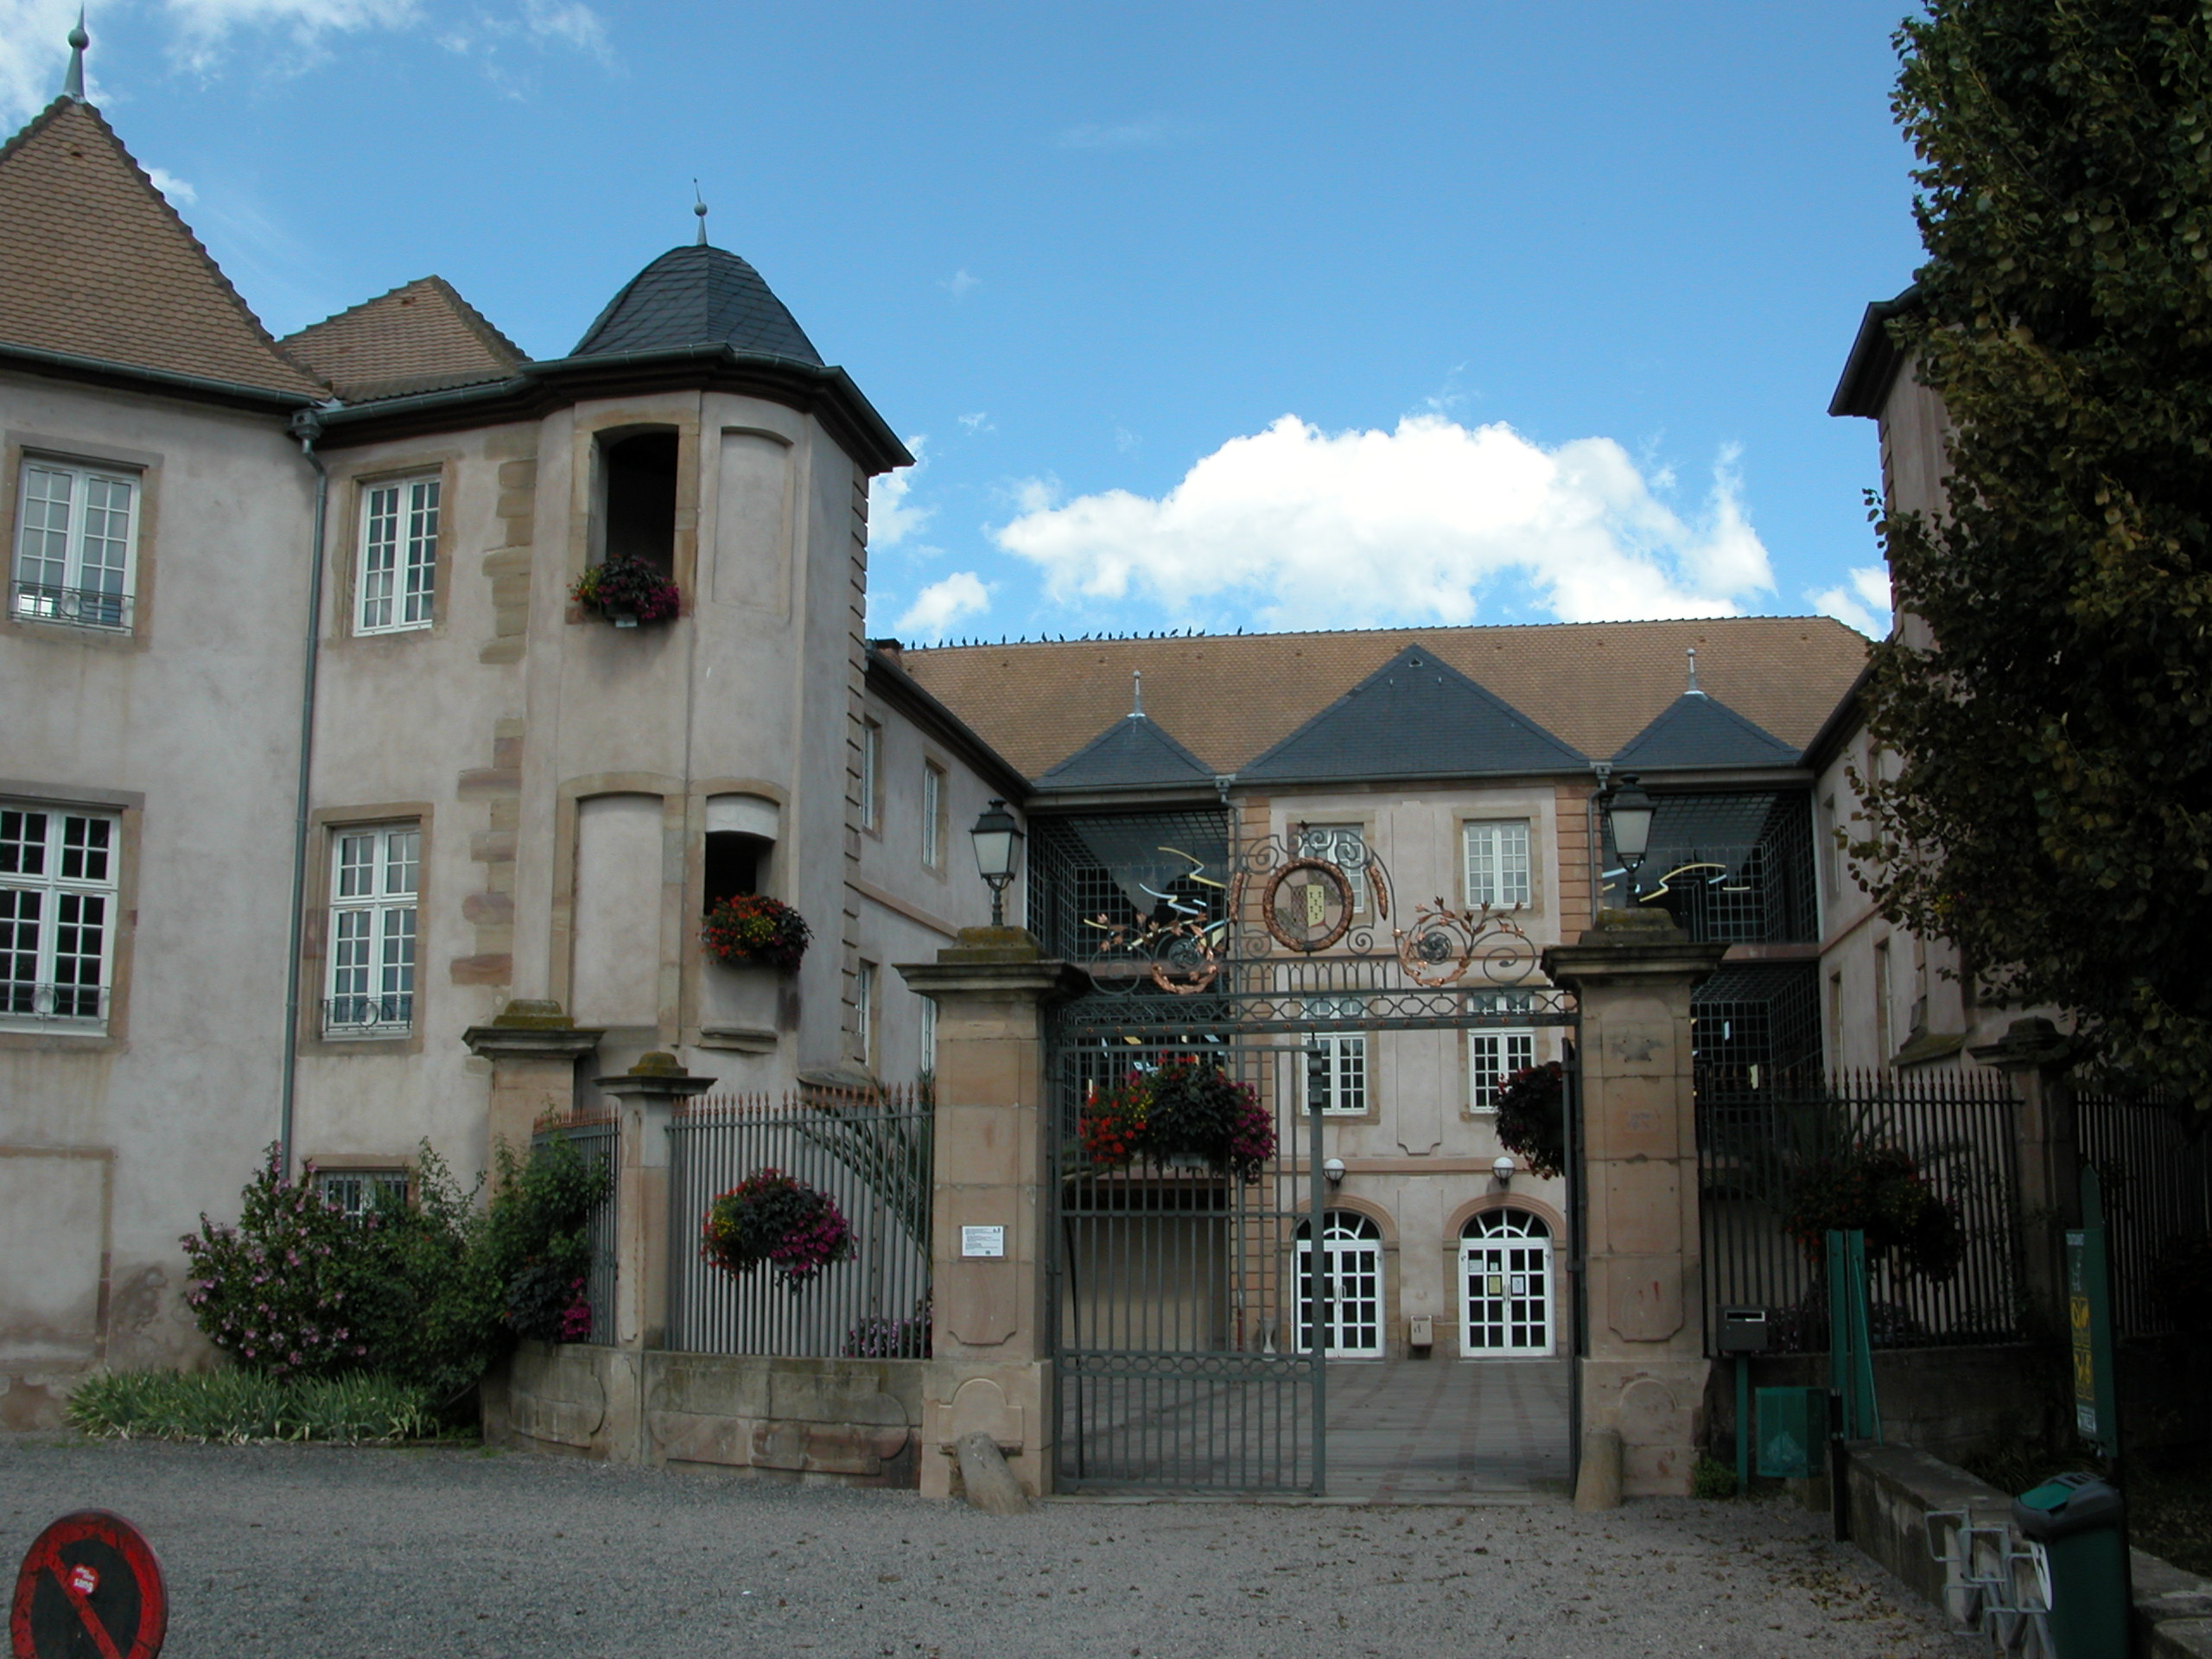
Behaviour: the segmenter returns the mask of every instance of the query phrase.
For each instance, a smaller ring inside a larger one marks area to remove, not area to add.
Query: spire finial
[[[1133,690],[1133,705],[1128,717],[1132,719],[1141,719],[1145,717],[1142,699],[1141,670],[1132,670]]]
[[[67,38],[72,52],[61,95],[79,103],[86,102],[85,82],[84,52],[89,42],[89,36],[85,26],[85,13],[80,5],[79,17]]]
[[[707,227],[706,223],[709,209],[699,192],[699,181],[695,177],[695,206],[693,210],[698,219],[696,246],[708,246]]]
[[[1687,695],[1704,696],[1698,683],[1697,674],[1697,654],[1695,646],[1688,648],[1688,678]]]

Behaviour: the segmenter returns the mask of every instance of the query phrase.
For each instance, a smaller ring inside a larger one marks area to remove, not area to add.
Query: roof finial
[[[1145,718],[1142,699],[1141,670],[1132,670],[1133,690],[1133,705],[1128,717],[1132,719]]]
[[[1687,695],[1701,696],[1705,695],[1699,686],[1697,677],[1697,654],[1695,646],[1688,648],[1688,680]]]
[[[85,13],[80,5],[79,17],[67,38],[72,52],[61,95],[79,103],[86,102],[84,67],[84,52],[90,41],[85,25]]]
[[[695,207],[693,210],[698,219],[696,245],[702,246],[708,245],[706,221],[709,209],[699,192],[699,181],[695,177]]]

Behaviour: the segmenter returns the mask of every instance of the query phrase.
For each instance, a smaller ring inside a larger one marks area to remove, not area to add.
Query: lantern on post
[[[993,798],[970,831],[979,872],[992,891],[992,927],[1003,927],[1003,895],[1018,869],[1023,832],[1002,798]]]
[[[1610,783],[1599,800],[1608,831],[1626,872],[1630,903],[1637,899],[1637,874],[1647,855],[1655,807],[1652,798],[1641,789],[1637,776],[1624,773],[1616,781]]]

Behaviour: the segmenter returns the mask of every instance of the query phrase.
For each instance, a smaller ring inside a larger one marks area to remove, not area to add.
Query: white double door
[[[1324,1284],[1315,1285],[1314,1255],[1309,1236],[1298,1239],[1297,1346],[1303,1352],[1311,1349],[1317,1291],[1326,1291],[1322,1333],[1325,1353],[1331,1357],[1373,1357],[1383,1355],[1383,1250],[1379,1230],[1368,1218],[1340,1211],[1325,1213],[1320,1262]]]
[[[1494,1224],[1463,1236],[1460,1248],[1464,1357],[1486,1358],[1549,1357],[1552,1352],[1552,1242],[1547,1235],[1517,1220]]]

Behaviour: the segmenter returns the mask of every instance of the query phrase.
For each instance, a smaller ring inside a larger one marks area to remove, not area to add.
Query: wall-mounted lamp
[[[1003,927],[1003,894],[1017,871],[1023,833],[1002,798],[993,798],[970,831],[979,872],[992,891],[992,927]]]
[[[1340,1158],[1332,1157],[1326,1160],[1322,1166],[1322,1172],[1326,1181],[1332,1187],[1340,1185],[1346,1174],[1346,1166]]]
[[[1495,1159],[1491,1166],[1492,1174],[1501,1186],[1508,1185],[1516,1172],[1516,1164],[1510,1156],[1502,1155]]]

